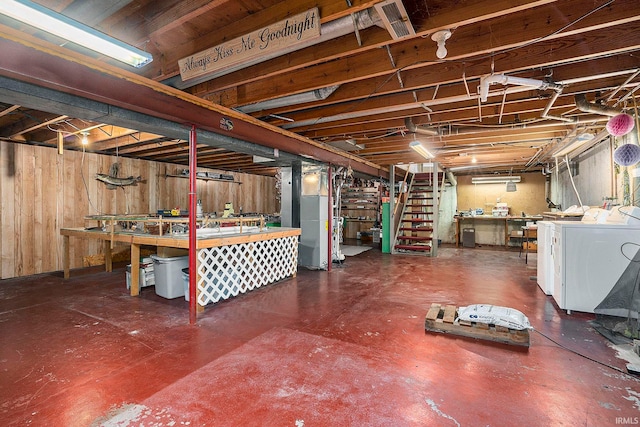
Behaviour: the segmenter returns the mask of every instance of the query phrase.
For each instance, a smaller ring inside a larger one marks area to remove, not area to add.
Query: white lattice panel
[[[198,303],[203,306],[207,304],[234,297],[240,294],[278,281],[294,275],[297,270],[298,246],[298,236],[292,236],[247,243],[203,249],[198,251],[199,268],[197,285],[199,290]]]

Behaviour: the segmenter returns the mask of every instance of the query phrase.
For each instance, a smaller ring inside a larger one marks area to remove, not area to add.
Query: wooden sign
[[[179,60],[180,75],[183,81],[214,73],[219,70],[246,62],[263,55],[268,56],[279,50],[320,36],[320,23],[318,7],[307,11],[253,32]]]

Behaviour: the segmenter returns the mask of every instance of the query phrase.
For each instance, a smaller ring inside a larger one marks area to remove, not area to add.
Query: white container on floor
[[[154,265],[155,287],[156,294],[167,299],[171,299],[185,296],[182,275],[182,269],[188,267],[189,261],[189,256],[164,258],[156,255],[151,255]]]

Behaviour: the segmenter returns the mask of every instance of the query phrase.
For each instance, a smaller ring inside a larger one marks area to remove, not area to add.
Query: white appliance
[[[554,229],[552,245],[554,266],[553,297],[560,308],[568,311],[577,311],[593,313],[595,308],[610,292],[635,255],[637,246],[624,243],[640,243],[640,225],[636,224],[631,225],[616,223],[591,223],[571,221],[554,221]]]
[[[301,235],[299,239],[299,245],[298,249],[299,255],[298,263],[302,266],[312,269],[321,269],[326,270],[328,267],[328,237],[329,233],[328,228],[328,211],[329,205],[327,196],[309,196],[303,195],[300,200],[301,216]]]
[[[537,282],[542,291],[547,295],[552,295],[553,291],[554,283],[553,246],[552,246],[554,227],[554,223],[550,221],[538,221],[537,224]]]

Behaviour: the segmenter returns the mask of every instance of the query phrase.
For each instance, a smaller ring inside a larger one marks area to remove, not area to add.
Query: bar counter
[[[207,235],[196,239],[196,246],[198,279],[197,294],[198,310],[202,310],[204,306],[289,277],[295,277],[297,270],[298,246],[298,237],[302,233],[299,228],[264,228],[260,231],[225,234],[218,236]],[[131,279],[130,294],[134,296],[139,295],[139,281],[140,247],[144,245],[163,247],[189,249],[188,235],[154,235],[125,231],[107,231],[79,228],[63,228],[59,231],[63,237],[63,257],[64,277],[68,279],[70,263],[69,253],[70,237],[96,239],[105,241],[105,269],[112,272],[111,249],[114,241],[131,244]],[[226,270],[219,269],[220,265],[225,265]]]

